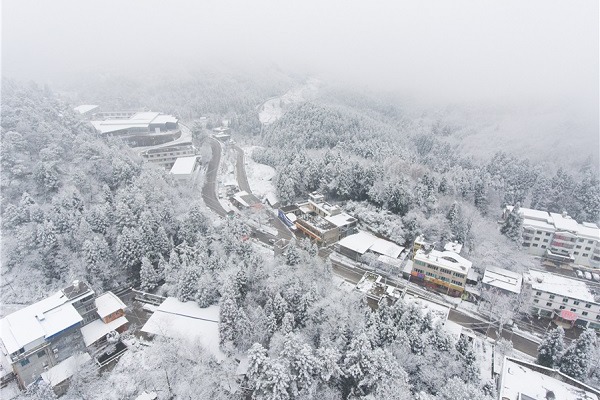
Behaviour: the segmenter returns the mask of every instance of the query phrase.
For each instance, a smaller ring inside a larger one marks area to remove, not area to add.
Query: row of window
[[[581,304],[580,301],[568,298],[569,297],[563,297],[562,300],[563,303],[568,304],[570,299],[571,300],[573,301],[573,305],[579,305]],[[551,299],[551,300],[556,298],[556,295],[551,294],[550,296],[549,294],[549,299]],[[592,304],[586,303],[585,306],[585,308],[591,308],[592,306]],[[538,291],[534,294],[537,296],[541,296],[542,292],[540,291]]]
[[[580,239],[566,237],[566,236],[559,235],[555,235],[554,238],[559,240],[566,241],[584,243],[587,239],[579,238]],[[539,230],[534,232],[536,233],[534,234],[540,235],[544,234],[546,236],[551,236],[551,232],[543,232]],[[594,240],[587,240],[587,243],[591,245],[594,244]],[[533,230],[524,230],[525,233],[533,233]],[[586,250],[590,250],[590,248],[586,248]],[[578,248],[582,248],[579,245]],[[538,240],[540,239],[535,239]]]

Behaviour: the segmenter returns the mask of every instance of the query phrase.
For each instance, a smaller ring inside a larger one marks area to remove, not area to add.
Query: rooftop
[[[490,266],[486,268],[482,281],[485,284],[518,294],[521,292],[522,282],[522,274],[517,273],[507,270]]]
[[[42,379],[53,387],[65,381],[75,374],[81,366],[91,360],[89,353],[79,353],[68,358],[41,374]]]
[[[193,156],[189,157],[180,157],[176,159],[174,164],[170,171],[170,174],[177,175],[188,175],[192,173],[194,169],[196,164],[197,156]]]
[[[98,319],[86,325],[81,328],[81,332],[86,346],[87,347],[106,336],[109,332],[114,331],[129,322],[125,316],[122,316],[108,323],[104,323],[102,320]]]
[[[97,312],[100,318],[104,318],[109,315],[119,310],[123,310],[127,307],[116,295],[109,291],[103,294],[95,299],[95,304],[97,308]]]
[[[110,119],[91,121],[93,126],[102,133],[107,133],[130,128],[149,128],[151,124],[156,124],[177,123],[178,121],[176,117],[156,112],[137,112],[129,118],[120,118]]]
[[[397,258],[404,249],[404,248],[392,242],[377,237],[365,231],[360,231],[357,233],[346,237],[339,241],[339,245],[363,255],[368,250],[372,251],[379,254],[394,258]]]
[[[506,357],[503,364],[499,392],[499,399],[518,400],[546,400],[551,398],[558,399],[598,400],[598,392],[592,388],[585,385],[555,370]]]
[[[542,291],[587,302],[596,302],[595,297],[585,282],[563,276],[536,270],[530,270],[529,275],[531,279],[531,284],[533,289]]]
[[[348,214],[342,212],[338,214],[325,217],[326,220],[339,227],[341,227],[357,222],[356,218],[353,217]]]
[[[461,243],[454,241],[456,242],[449,242],[445,244],[444,249],[444,250],[453,252],[457,254],[460,254],[461,251],[463,246]]]
[[[175,298],[169,297],[164,301],[152,315],[143,327],[142,331],[147,333],[159,335],[181,340],[198,341],[219,361],[225,359],[225,354],[220,350],[219,343],[219,306],[213,305],[206,308],[201,308],[194,302],[181,302]]]
[[[81,105],[76,107],[73,109],[81,114],[84,114],[95,109],[99,107],[98,105]]]
[[[530,226],[539,229],[555,231],[567,231],[575,233],[579,236],[600,241],[600,229],[595,223],[584,222],[580,224],[565,213],[566,214],[551,213],[543,211],[521,207],[519,210],[524,219],[523,224],[525,226]],[[512,211],[513,206],[507,206],[505,210]]]
[[[418,305],[424,313],[431,312],[434,322],[439,321],[443,323],[447,320],[450,309],[448,306],[443,305],[439,303],[433,302],[411,294],[406,293],[403,300],[407,303],[413,303]]]
[[[427,252],[420,249],[416,253],[413,260],[419,260],[434,265],[465,274],[467,274],[472,266],[472,262],[453,252],[447,251],[442,252],[435,250],[431,250]]]

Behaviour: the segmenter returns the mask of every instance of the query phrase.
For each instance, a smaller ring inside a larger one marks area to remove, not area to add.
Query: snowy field
[[[276,191],[272,181],[275,175],[275,169],[269,166],[255,162],[252,158],[252,151],[260,146],[247,146],[242,148],[245,154],[246,165],[245,167],[249,185],[254,195],[262,199],[270,194],[275,195]]]

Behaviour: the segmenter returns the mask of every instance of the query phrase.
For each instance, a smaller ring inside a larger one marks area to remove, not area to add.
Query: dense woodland
[[[219,364],[198,345],[164,340],[130,349],[112,371],[99,375],[93,368],[83,369],[74,377],[66,399],[129,399],[148,389],[166,398],[243,398],[243,392],[257,399],[491,399],[495,396],[493,383],[480,381],[476,356],[464,340],[454,341],[429,314],[401,301],[373,312],[361,297],[333,290],[329,265],[316,256],[317,247],[305,241],[291,247],[283,257],[273,258],[243,239],[249,230],[239,219],[217,220],[199,201],[199,192],[176,186],[164,171],[143,162],[121,142],[102,139],[50,90],[3,80],[1,165],[2,213],[2,303],[26,304],[44,297],[74,279],[87,279],[98,292],[130,284],[204,306],[221,305],[220,346],[231,358]],[[465,243],[473,261],[520,269],[530,262],[511,238],[499,234],[496,223],[501,204],[516,203],[570,213],[580,220],[597,221],[600,206],[597,176],[588,168],[574,175],[561,170],[550,176],[529,162],[501,153],[482,165],[443,143],[444,126],[415,130],[393,110],[373,108],[365,113],[325,101],[300,105],[262,133],[263,150],[252,155],[256,160],[274,166],[278,171],[276,184],[281,198],[287,202],[305,196],[307,191],[322,190],[332,199],[339,200],[364,223],[399,242],[408,243],[420,232],[435,240],[454,239]],[[178,104],[173,93],[148,98],[165,111],[192,118],[212,113],[235,120],[234,129],[253,137],[256,120],[249,113],[281,83],[260,86],[234,104],[232,89],[221,91],[221,85],[201,82],[198,87],[215,89],[195,99],[183,97]],[[583,340],[576,349],[562,356],[565,371],[593,383],[599,381],[592,346]],[[247,352],[251,364],[246,378],[236,390],[234,356]],[[585,366],[567,366],[569,358],[575,351],[589,353]],[[47,387],[33,387],[24,398],[51,398]],[[148,89],[133,87],[139,94],[114,106],[135,106]],[[222,94],[222,103],[208,106],[215,93]],[[515,305],[490,298],[492,304]]]

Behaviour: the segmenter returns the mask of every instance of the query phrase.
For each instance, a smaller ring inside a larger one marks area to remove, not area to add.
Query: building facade
[[[586,222],[579,224],[565,213],[560,214],[520,207],[520,213],[523,218],[523,225],[522,246],[531,254],[545,258],[550,261],[559,264],[576,264],[593,269],[600,269],[600,228],[595,224]],[[513,206],[507,206],[503,214],[504,219],[512,210]]]
[[[530,269],[528,286],[532,293],[531,300],[531,310],[532,314],[552,319],[567,324],[593,328],[600,331],[600,297],[591,290],[585,282],[560,275]]]
[[[428,250],[420,249],[415,252],[413,259],[413,266],[411,274],[411,280],[425,285],[453,296],[460,296],[464,292],[468,273],[472,266],[472,263],[454,252],[446,251]]]

